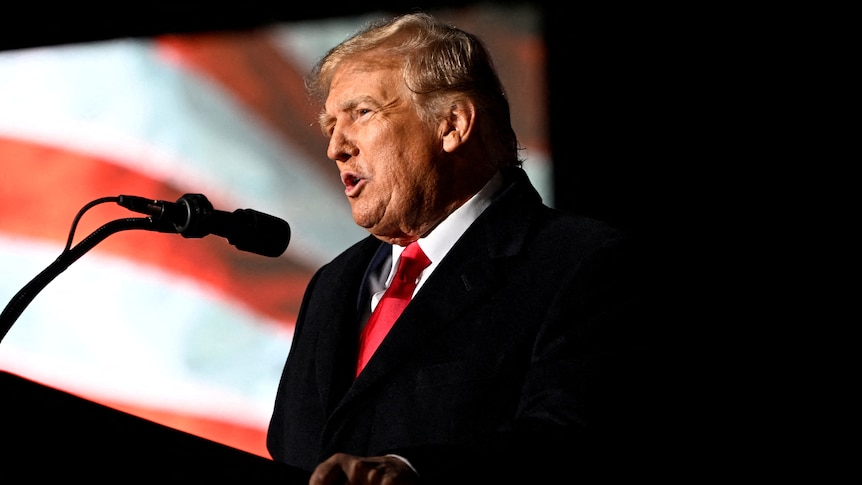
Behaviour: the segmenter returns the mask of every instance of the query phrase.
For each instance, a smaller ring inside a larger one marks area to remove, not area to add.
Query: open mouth
[[[356,173],[350,172],[345,172],[340,175],[345,188],[345,192],[348,196],[355,195],[355,192],[358,188],[364,179]]]

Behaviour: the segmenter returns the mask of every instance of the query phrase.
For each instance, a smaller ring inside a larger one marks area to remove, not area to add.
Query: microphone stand
[[[112,221],[105,224],[96,230],[75,246],[66,248],[58,258],[21,289],[10,301],[0,316],[0,343],[22,312],[42,289],[82,256],[110,235],[126,230],[143,230],[170,233],[178,233],[174,225],[164,221],[160,222],[151,218],[126,218]]]

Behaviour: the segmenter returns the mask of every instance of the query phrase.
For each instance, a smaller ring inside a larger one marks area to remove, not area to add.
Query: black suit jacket
[[[631,271],[633,254],[621,232],[600,222],[547,208],[521,169],[505,171],[505,188],[455,245],[419,291],[358,378],[353,379],[361,310],[367,296],[362,289],[366,271],[382,243],[373,237],[362,240],[320,269],[310,281],[298,317],[293,342],[278,390],[268,436],[268,449],[274,459],[309,471],[335,451],[365,456],[393,453],[406,457],[429,483],[489,483],[487,472],[510,479],[534,474],[564,460],[566,465],[596,466],[596,459],[619,456],[620,446],[643,434],[639,428],[653,419],[644,403],[652,399],[646,364],[650,354],[648,323],[638,315],[638,282]]]

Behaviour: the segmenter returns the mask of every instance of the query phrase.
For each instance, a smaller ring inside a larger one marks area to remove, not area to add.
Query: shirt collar
[[[450,250],[467,229],[491,203],[493,197],[503,184],[502,174],[498,171],[485,185],[485,186],[465,203],[453,212],[432,230],[429,234],[418,241],[423,251],[431,261],[431,265],[423,274],[429,274]],[[393,245],[392,261],[396,261],[403,250],[401,246]]]

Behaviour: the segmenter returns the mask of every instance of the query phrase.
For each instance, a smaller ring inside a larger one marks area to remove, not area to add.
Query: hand
[[[399,458],[392,456],[360,457],[341,453],[336,453],[316,467],[310,479],[309,485],[418,485],[419,481],[416,474],[409,465]]]

